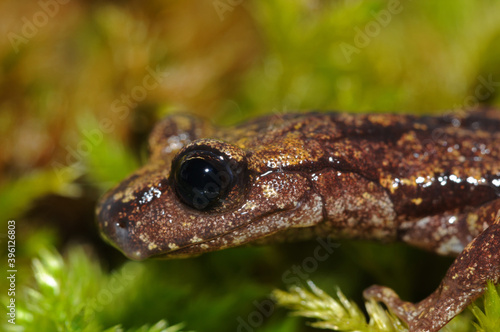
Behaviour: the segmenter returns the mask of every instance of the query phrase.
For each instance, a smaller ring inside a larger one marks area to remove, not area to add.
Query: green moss
[[[369,322],[367,322],[364,314],[354,302],[346,298],[344,294],[338,288],[334,299],[315,285],[310,281],[308,281],[309,290],[301,287],[292,287],[289,292],[275,290],[273,294],[276,299],[278,304],[293,310],[293,315],[301,316],[311,318],[316,318],[315,322],[310,323],[311,326],[323,329],[351,332],[357,331],[368,332],[407,332],[408,330],[403,322],[394,315],[383,309],[381,305],[374,301],[366,302],[365,306],[369,316]]]
[[[127,306],[134,305],[123,295],[128,293],[137,285],[133,282],[138,279],[143,272],[143,268],[139,264],[131,262],[127,263],[114,273],[107,274],[100,267],[93,258],[86,254],[83,247],[74,247],[68,251],[67,259],[63,259],[60,254],[53,250],[42,249],[32,263],[33,284],[18,284],[18,291],[16,311],[16,324],[3,323],[6,331],[66,331],[70,332],[125,331],[120,325],[108,327],[103,324],[103,317],[115,315],[120,304]],[[169,327],[163,320],[150,327],[146,325],[136,328],[126,329],[126,331],[148,332],[171,332],[180,331],[182,324]],[[115,302],[114,306],[108,306],[109,302]]]
[[[404,332],[408,331],[406,324],[390,312],[385,309],[378,303],[372,300],[365,303],[365,308],[368,315],[368,323],[364,314],[354,302],[346,298],[344,294],[337,288],[336,297],[332,297],[308,280],[308,288],[294,286],[287,292],[276,289],[273,294],[278,304],[292,310],[292,315],[317,319],[309,325],[317,328],[349,332],[359,331],[364,332]],[[483,311],[476,302],[469,307],[479,323],[474,322],[470,313],[466,311],[456,317],[444,327],[442,331],[470,331],[473,324],[477,332],[497,332],[500,328],[500,297],[499,293],[500,285],[496,286],[490,282],[487,287],[486,294],[477,302],[482,302]]]
[[[94,258],[85,253],[84,247],[78,246],[70,249],[65,259],[54,250],[42,249],[32,263],[32,281],[25,281],[17,287],[22,290],[17,298],[17,312],[16,325],[4,323],[5,331],[145,331],[161,331],[167,332],[180,331],[183,324],[168,327],[164,319],[152,326],[148,325],[124,328],[111,322],[125,321],[130,314],[145,315],[151,308],[136,305],[141,303],[141,297],[149,297],[145,293],[144,283],[157,282],[158,275],[149,276],[146,271],[152,272],[145,265],[134,262],[128,262],[114,272],[106,273],[96,262]],[[293,311],[293,315],[317,319],[309,325],[317,328],[341,331],[391,332],[407,331],[405,324],[375,301],[366,302],[365,307],[368,317],[368,323],[364,314],[354,302],[350,300],[337,288],[336,297],[331,297],[311,282],[307,281],[308,288],[295,286],[288,291],[274,290],[273,296],[278,305],[286,307]],[[468,331],[473,323],[480,332],[490,332],[497,331],[500,323],[498,315],[500,301],[499,288],[490,283],[483,299],[482,310],[478,304],[474,304],[469,308],[479,322],[471,323],[472,317],[466,312],[455,318],[445,329],[451,331]],[[290,331],[300,326],[300,321],[287,319],[267,326],[266,330],[275,331]],[[173,290],[167,292],[173,301],[175,297]],[[191,296],[181,291],[180,297]],[[202,307],[194,301],[194,308]],[[221,315],[215,311],[214,316]],[[147,301],[155,301],[152,297]]]
[[[496,286],[490,282],[487,287],[487,289],[483,297],[483,301],[482,305],[483,309],[477,304],[472,304],[469,308],[476,318],[479,323],[473,323],[478,332],[494,332],[500,330],[500,285]]]

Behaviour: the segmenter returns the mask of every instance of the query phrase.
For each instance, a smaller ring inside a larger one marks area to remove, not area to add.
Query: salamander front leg
[[[494,223],[485,230],[469,244],[450,267],[438,288],[427,298],[416,304],[402,301],[393,290],[380,286],[373,286],[364,291],[365,298],[373,298],[386,304],[395,314],[408,323],[411,332],[432,332],[437,331],[463,310],[483,293],[489,280],[498,285],[500,278],[500,212],[498,212]]]

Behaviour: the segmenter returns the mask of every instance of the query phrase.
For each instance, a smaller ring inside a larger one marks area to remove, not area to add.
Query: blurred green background
[[[391,112],[428,113],[500,103],[500,1],[326,1],[316,0],[284,1],[217,0],[199,1],[103,1],[55,0],[27,1],[3,0],[0,4],[0,130],[0,228],[2,261],[6,261],[7,220],[16,219],[16,248],[18,324],[28,331],[98,331],[120,324],[128,330],[165,319],[172,324],[184,322],[186,330],[209,331],[247,331],[255,326],[243,327],[273,289],[288,287],[281,275],[311,255],[317,243],[284,244],[272,247],[238,248],[187,260],[132,263],[101,240],[95,228],[94,207],[98,197],[147,160],[146,137],[156,121],[170,112],[188,111],[221,125],[230,125],[261,114],[314,110],[341,110],[355,112]],[[337,284],[349,297],[361,301],[361,290],[374,283],[391,286],[407,300],[419,300],[435,288],[451,260],[402,246],[339,241],[340,247],[308,277],[331,293]],[[277,308],[258,325],[257,331],[310,331],[302,319],[290,318],[284,309]],[[488,82],[489,94],[478,94],[476,88]],[[117,276],[120,290],[106,292]],[[143,81],[150,72],[158,72],[157,81]],[[7,283],[3,278],[1,299],[5,304]],[[59,286],[47,281],[52,274]],[[13,328],[3,320],[3,328]]]

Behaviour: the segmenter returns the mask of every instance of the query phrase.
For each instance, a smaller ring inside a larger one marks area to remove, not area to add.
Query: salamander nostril
[[[114,224],[118,227],[124,229],[128,226],[127,225],[126,221],[125,221],[122,219],[119,220]]]

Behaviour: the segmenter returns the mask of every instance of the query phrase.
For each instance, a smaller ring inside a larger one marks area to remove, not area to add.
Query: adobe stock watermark
[[[442,117],[443,121],[451,124],[456,127],[460,127],[460,118],[464,117],[468,110],[471,110],[477,107],[480,103],[489,99],[500,86],[500,81],[494,81],[492,73],[486,78],[481,75],[477,77],[478,84],[475,86],[473,94],[466,96],[463,100],[461,104],[455,104],[452,110],[446,113]],[[427,150],[428,153],[436,153],[435,145],[436,143],[449,141],[443,128],[435,128],[431,134],[431,138],[423,141],[425,145],[430,146]]]
[[[11,31],[7,32],[7,37],[15,52],[18,53],[20,49],[21,45],[27,44],[32,38],[36,37],[40,29],[44,28],[49,22],[53,18],[59,13],[61,5],[67,4],[70,0],[41,0],[37,2],[40,9],[33,14],[31,18],[24,16],[21,18],[22,26],[19,33]]]
[[[332,242],[332,238],[316,238],[318,244],[313,251],[313,254],[303,259],[300,265],[294,265],[282,274],[282,281],[289,287],[293,285],[302,285],[307,284],[307,280],[310,279],[310,275],[318,269],[320,262],[326,261],[333,253],[336,248],[340,247],[339,243]],[[245,320],[241,316],[237,318],[238,325],[236,331],[239,332],[252,332],[264,323],[265,319],[269,318],[274,311],[276,303],[273,299],[265,299],[260,302],[256,301],[252,302],[256,309],[249,313]]]
[[[83,162],[92,152],[95,147],[102,143],[105,134],[109,134],[115,130],[115,124],[112,119],[108,117],[104,117],[99,122],[99,127],[89,130],[83,130],[82,133],[83,138],[73,147],[69,145],[65,146],[66,153],[65,164],[55,161],[51,163],[52,168],[60,180],[70,179],[74,170],[82,171],[84,168]],[[123,94],[111,103],[111,109],[112,113],[116,114],[119,120],[123,121],[129,116],[131,109],[135,107],[146,98],[149,92],[157,88],[169,74],[158,67],[154,70],[148,66],[145,69],[147,73],[143,78],[141,84],[134,86],[129,93]]]
[[[268,126],[267,127],[269,131],[271,131],[278,127],[283,121],[283,117],[289,112],[288,107],[285,103],[281,108],[273,108],[270,115],[269,116]]]
[[[235,8],[243,3],[243,0],[213,0],[212,4],[220,20],[220,21],[224,21],[226,13],[234,11]]]
[[[387,27],[391,23],[393,16],[401,13],[404,8],[400,0],[391,0],[387,3],[387,7],[377,12],[372,11],[370,15],[374,18],[366,23],[362,30],[359,26],[353,27],[356,33],[353,41],[354,45],[348,43],[342,42],[339,46],[344,56],[348,63],[351,63],[353,54],[359,54],[363,48],[368,47],[374,38],[378,36],[383,28]]]
[[[7,267],[6,271],[9,287],[7,293],[9,299],[7,307],[7,322],[15,326],[16,322],[16,275],[17,271],[16,260],[16,220],[8,220],[7,232],[8,236],[7,249]]]
[[[489,99],[493,94],[500,86],[500,81],[493,81],[493,75],[489,74],[487,78],[481,75],[477,76],[478,84],[475,86],[474,93],[465,97],[461,104],[455,104],[454,107],[455,110],[463,110],[472,109],[479,105],[480,103]]]
[[[210,170],[210,168],[206,168],[204,174],[210,178],[210,181],[206,182],[203,187],[193,187],[191,192],[187,192],[185,199],[197,209],[202,210],[206,208],[218,198],[220,194],[230,187],[234,178],[238,178],[244,169],[244,166],[233,159],[226,162],[226,168],[221,170]],[[197,172],[192,172],[186,171],[187,174],[194,174]],[[180,167],[190,167],[189,163],[188,166],[184,165]],[[195,163],[199,163],[199,159],[194,161]],[[193,162],[188,160],[186,163]],[[199,184],[201,186],[201,180]]]
[[[93,320],[98,312],[102,312],[106,306],[108,306],[115,298],[120,293],[126,291],[126,289],[140,273],[140,271],[136,271],[137,265],[132,263],[124,266],[119,273],[115,273],[111,278],[105,287],[101,289],[95,297],[88,299],[86,307],[90,312],[86,322]]]
[[[443,114],[440,121],[457,128],[462,125],[462,119],[467,118],[469,112],[475,109],[484,101],[488,100],[500,86],[500,81],[495,81],[493,75],[491,74],[486,77],[482,76],[477,76],[478,82],[474,88],[473,93],[465,97],[461,104],[455,104],[451,110]],[[486,185],[493,189],[496,195],[500,197],[500,174],[483,177],[466,176],[460,177],[454,174],[447,174],[444,172],[440,174],[418,176],[416,180],[418,184],[424,188],[430,186],[434,183],[439,183],[443,185],[450,181],[457,183],[467,183],[479,185]],[[439,154],[445,149],[449,152],[460,149],[460,145],[456,141],[452,146],[447,132],[445,126],[438,126],[430,132],[430,137],[422,140],[422,145],[426,148],[423,152],[425,156]],[[476,162],[481,162],[481,154],[489,154],[489,146],[483,143],[473,142],[472,151],[479,153],[473,157]],[[413,166],[405,170],[408,174],[416,171],[420,171],[418,166]],[[415,157],[419,157],[418,153]]]

